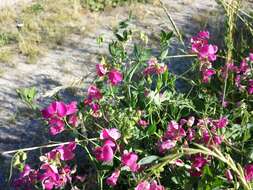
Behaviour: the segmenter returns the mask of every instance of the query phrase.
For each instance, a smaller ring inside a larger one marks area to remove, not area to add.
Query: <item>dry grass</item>
[[[4,9],[0,12],[0,46],[11,46],[13,52],[20,53],[27,57],[27,63],[35,63],[40,55],[41,55],[49,48],[53,48],[63,43],[67,36],[71,33],[79,32],[84,33],[84,29],[81,23],[81,19],[85,10],[82,7],[79,0],[37,0],[36,2],[28,6],[22,7],[20,12],[15,12],[12,8],[8,8]],[[6,52],[0,54],[0,61],[5,61],[8,56],[6,56]]]
[[[0,48],[0,62],[6,63],[10,63],[13,57],[13,53],[11,49],[9,48]]]

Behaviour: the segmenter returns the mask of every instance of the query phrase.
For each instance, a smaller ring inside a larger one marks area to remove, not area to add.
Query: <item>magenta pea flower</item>
[[[248,91],[247,89],[248,93],[249,94],[251,94],[249,95],[253,94],[253,79],[250,79],[248,82]]]
[[[13,185],[16,189],[17,188],[22,186],[28,189],[31,189],[31,185],[33,185],[37,180],[37,176],[38,172],[32,169],[31,168],[30,166],[26,164],[24,167],[22,172],[20,173],[18,178],[14,180]]]
[[[216,128],[225,128],[228,124],[228,119],[226,117],[222,117],[218,120],[214,120],[213,123]]]
[[[100,77],[104,76],[107,72],[107,71],[103,64],[96,64],[96,72],[99,77]]]
[[[111,176],[106,179],[107,186],[108,185],[113,187],[116,186],[118,179],[120,175],[120,170],[115,170],[111,175]]]
[[[176,141],[174,140],[167,139],[169,140],[162,140],[158,142],[158,149],[161,154],[165,153],[166,151],[171,149],[175,147],[176,145]]]
[[[90,85],[88,89],[88,98],[92,100],[93,99],[97,99],[98,100],[102,98],[102,95],[99,89],[94,85]]]
[[[187,133],[187,138],[190,142],[195,138],[196,134],[195,130],[192,128],[188,128]]]
[[[66,161],[71,160],[75,157],[75,154],[72,152],[74,151],[76,147],[76,143],[74,142],[72,142],[66,145],[63,145],[59,146],[56,148],[52,150],[48,153],[46,154],[48,159],[51,160],[55,160],[58,154],[59,156],[59,157],[62,161]]]
[[[253,178],[253,164],[247,164],[244,168],[244,173],[246,181],[250,182]]]
[[[193,160],[192,165],[191,167],[197,171],[201,171],[204,166],[208,163],[206,159],[205,157],[204,159],[204,156],[200,154],[198,154],[194,156]]]
[[[138,122],[139,126],[144,127],[142,128],[146,128],[149,124],[149,122],[143,119],[140,119]]]
[[[252,63],[253,61],[253,53],[249,53],[249,59]]]
[[[197,36],[200,38],[205,39],[209,39],[210,35],[208,31],[200,31]]]
[[[128,166],[132,172],[137,172],[140,166],[137,164],[138,156],[138,155],[132,152],[129,152],[125,150],[121,158],[121,162],[124,166]]]
[[[134,190],[150,190],[150,183],[147,181],[143,181],[139,182],[137,186],[136,186]]]
[[[210,61],[215,61],[217,57],[216,52],[217,54],[218,48],[216,45],[212,45],[208,44],[209,45],[205,45],[200,49],[199,53],[200,59],[206,59]]]
[[[45,163],[40,168],[40,169],[45,171],[45,172],[41,174],[40,173],[38,177],[39,181],[41,181],[43,189],[46,190],[51,190],[55,188],[53,187],[59,187],[60,183],[61,183],[60,178],[60,176],[57,168],[56,167],[56,166]]]
[[[75,127],[77,127],[78,123],[78,118],[76,114],[72,114],[74,115],[70,115],[68,121],[69,124]]]
[[[49,130],[50,134],[54,136],[64,131],[66,129],[64,128],[65,126],[64,120],[63,122],[61,119],[55,118],[53,118],[49,120],[50,129]]]
[[[44,118],[50,118],[55,116],[62,117],[66,116],[67,112],[67,107],[64,102],[54,101],[56,102],[51,103],[47,108],[42,110],[42,114]]]
[[[165,190],[165,189],[162,185],[158,185],[156,180],[155,180],[151,182],[149,190]]]
[[[182,137],[186,136],[186,132],[185,131],[182,127],[182,126],[177,123],[178,122],[172,121],[170,122],[169,122],[166,133],[165,134],[165,138],[167,138],[171,140],[177,140],[175,141],[181,140]]]
[[[120,132],[117,130],[119,129],[113,128],[109,129],[103,129],[100,134],[100,138],[101,140],[110,139],[115,141],[119,139],[121,136]]]
[[[202,72],[202,79],[203,83],[209,83],[210,81],[211,76],[215,74],[216,73],[215,70],[211,69],[204,69]]]
[[[109,72],[108,77],[111,84],[112,85],[114,86],[118,84],[123,80],[123,76],[121,72],[116,69],[113,69]]]
[[[225,171],[225,175],[226,177],[228,182],[231,182],[233,180],[233,176],[231,171],[232,170],[228,169]]]
[[[116,146],[114,145],[116,144],[111,142],[110,144],[106,143],[108,144],[105,144],[101,147],[97,147],[94,151],[95,156],[97,160],[104,162],[111,162],[113,160],[114,154],[113,147],[112,145]]]

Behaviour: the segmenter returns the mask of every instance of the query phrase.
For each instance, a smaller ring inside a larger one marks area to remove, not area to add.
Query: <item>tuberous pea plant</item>
[[[253,171],[252,132],[253,54],[249,52],[243,60],[226,60],[217,46],[209,42],[210,36],[209,31],[201,31],[189,40],[189,55],[181,55],[189,60],[194,59],[192,66],[188,71],[180,75],[173,73],[167,65],[168,60],[179,56],[169,55],[170,40],[174,37],[172,32],[162,31],[160,37],[160,53],[153,54],[148,44],[147,39],[142,33],[135,44],[138,33],[129,29],[127,21],[121,23],[115,33],[116,39],[109,44],[109,57],[103,57],[101,62],[96,65],[96,78],[87,90],[87,94],[81,102],[67,102],[57,99],[40,112],[48,127],[50,135],[55,136],[66,134],[74,139],[70,142],[66,142],[54,148],[40,157],[41,163],[36,169],[32,169],[25,161],[21,162],[19,178],[13,180],[14,187],[18,189],[42,189],[46,190],[59,189],[84,189],[89,182],[85,173],[80,172],[77,167],[83,163],[75,163],[75,158],[80,151],[76,151],[77,146],[86,152],[97,179],[97,183],[93,185],[93,189],[123,189],[146,190],[185,189],[252,189]],[[187,91],[175,87],[178,81],[187,84]]]

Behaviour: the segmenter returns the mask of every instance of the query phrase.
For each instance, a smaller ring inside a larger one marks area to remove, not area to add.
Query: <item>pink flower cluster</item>
[[[167,66],[163,64],[158,63],[158,60],[155,58],[153,57],[149,59],[148,63],[148,67],[146,69],[145,67],[144,74],[146,75],[158,74],[157,75],[164,73],[167,69]]]
[[[218,50],[218,47],[215,45],[208,44],[208,40],[210,36],[208,31],[201,31],[197,34],[198,35],[191,38],[191,48],[193,52],[198,54],[199,59],[203,61],[215,61],[217,57],[216,54]]]
[[[210,36],[208,31],[201,31],[197,34],[198,35],[191,38],[191,48],[192,52],[196,53],[201,62],[200,70],[202,74],[202,79],[203,83],[208,83],[210,80],[211,76],[212,76],[216,73],[214,69],[212,68],[212,64],[211,62],[216,60],[217,56],[216,53],[218,52],[218,48],[216,45],[212,45],[208,43],[209,37]]]
[[[50,134],[52,135],[56,135],[64,131],[65,123],[64,118],[68,116],[68,123],[73,126],[77,126],[78,119],[76,114],[78,110],[77,109],[77,102],[74,101],[69,104],[65,104],[65,103],[60,101],[56,101],[52,103],[46,108],[41,111],[44,118],[47,119],[50,126]]]
[[[52,150],[43,157],[42,156],[43,163],[38,170],[31,169],[29,165],[25,165],[25,166],[18,179],[14,180],[14,185],[16,188],[21,187],[26,187],[27,190],[36,184],[40,183],[41,184],[43,189],[46,190],[50,190],[64,187],[67,183],[72,181],[72,177],[70,176],[75,172],[65,163],[60,162],[63,161],[68,161],[73,159],[75,155],[74,155],[73,151],[74,151],[76,147],[76,142],[72,142],[66,145],[62,145]]]
[[[98,64],[96,65],[96,69],[97,75],[100,77],[104,77],[102,76],[108,75],[108,77],[110,84],[114,86],[119,84],[123,79],[123,77],[122,73],[118,70],[114,68],[109,71],[107,71],[106,67],[102,64]]]
[[[252,73],[253,71],[251,67],[250,66],[250,62],[253,62],[253,55],[251,52],[248,57],[243,59],[239,66],[237,66],[232,63],[227,63],[221,70],[222,77],[225,78],[229,73],[233,73],[235,76],[234,82],[236,87],[241,91],[247,91],[248,94],[253,94],[253,77]]]
[[[165,190],[165,189],[162,185],[158,185],[156,180],[155,180],[150,183],[147,181],[143,181],[139,182],[139,183],[134,190]]]
[[[163,154],[167,151],[175,147],[179,143],[186,147],[190,145],[188,144],[194,140],[196,143],[203,144],[211,148],[213,146],[218,146],[222,143],[223,137],[220,135],[218,135],[217,129],[225,128],[228,124],[228,120],[225,116],[217,120],[211,119],[200,119],[196,121],[195,117],[192,116],[187,119],[181,119],[179,123],[175,121],[170,121],[168,124],[167,129],[163,136],[161,140],[158,141],[158,149],[161,154]],[[202,169],[208,162],[207,158],[200,154],[196,154],[191,157],[192,165],[190,171],[191,175],[196,176],[200,176]],[[182,160],[177,160],[174,165],[181,166],[184,164]]]

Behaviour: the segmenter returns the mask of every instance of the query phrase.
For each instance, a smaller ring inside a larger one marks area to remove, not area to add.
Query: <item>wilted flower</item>
[[[210,80],[211,76],[215,74],[216,73],[215,70],[211,69],[204,69],[202,72],[202,79],[203,83],[208,83]]]
[[[29,189],[30,189],[31,185],[35,183],[37,179],[37,174],[38,172],[30,168],[30,166],[26,164],[24,167],[22,172],[20,173],[18,178],[14,180],[13,185],[13,186],[17,188],[17,187],[21,187],[21,186],[26,188]]]
[[[114,186],[117,184],[117,181],[120,174],[120,170],[117,170],[113,172],[110,177],[109,176],[106,180],[107,185],[109,185],[113,187]]]
[[[183,137],[186,136],[185,130],[176,122],[174,121],[170,121],[172,122],[169,122],[166,133],[165,134],[164,138],[168,138],[169,139],[178,141],[179,140]]]
[[[96,64],[96,69],[97,75],[101,77],[105,75],[107,71],[103,64]]]
[[[225,175],[226,177],[228,182],[231,182],[233,180],[233,176],[230,169],[228,169],[225,171]]]
[[[149,125],[149,122],[143,119],[140,119],[138,122],[139,125],[145,128],[146,127]]]
[[[169,140],[160,140],[158,143],[158,148],[159,152],[163,154],[164,152],[165,154],[165,151],[169,150],[176,146],[176,142],[177,141],[173,140],[167,139]]]
[[[94,85],[90,85],[88,89],[88,98],[92,100],[94,99],[98,99],[98,100],[102,98],[102,95],[99,89]]]

